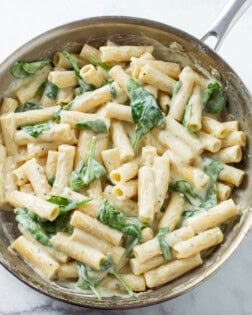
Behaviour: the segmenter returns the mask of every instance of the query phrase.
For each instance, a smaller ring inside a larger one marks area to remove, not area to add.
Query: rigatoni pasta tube
[[[202,118],[202,111],[203,107],[202,94],[201,89],[199,85],[195,85],[193,89],[192,94],[189,100],[189,103],[191,107],[191,111],[188,122],[188,127],[189,127],[194,131],[196,132],[200,130],[202,126],[201,122]]]
[[[161,108],[165,114],[167,114],[171,103],[171,98],[167,93],[160,91],[158,95],[158,102]]]
[[[117,121],[113,121],[111,125],[111,135],[114,146],[118,148],[120,157],[120,161],[123,163],[133,159],[134,155],[134,152],[131,145],[128,137],[122,124],[123,123],[121,123]]]
[[[136,78],[138,78],[142,68],[147,64],[161,72],[167,76],[168,76],[174,79],[177,79],[181,70],[179,64],[171,62],[168,62],[160,60],[148,59],[141,56],[141,58],[137,58],[133,57],[131,59],[131,66],[132,76]]]
[[[32,185],[30,183],[26,183],[28,184],[25,184],[20,187],[20,191],[26,193],[33,194],[35,195]]]
[[[141,70],[139,74],[139,78],[143,83],[148,84],[157,88],[170,94],[172,94],[172,88],[176,81],[153,67],[149,65],[145,65]]]
[[[5,168],[6,179],[4,185],[4,192],[5,200],[9,200],[9,196],[12,191],[17,190],[17,184],[13,174],[13,169],[15,166],[14,157],[12,156],[6,157]]]
[[[59,89],[58,91],[56,103],[60,105],[64,105],[70,103],[74,97],[74,93],[73,88],[70,87],[70,88]]]
[[[146,286],[144,277],[142,276],[137,276],[133,274],[128,273],[126,274],[121,274],[120,272],[120,275],[127,285],[135,292],[141,292],[146,290]],[[108,275],[101,281],[99,285],[100,287],[110,291],[125,291],[125,289],[121,284],[114,276],[110,275]]]
[[[72,65],[62,52],[55,52],[53,58],[53,63],[56,68],[58,67],[65,68],[71,68]],[[76,62],[79,67],[83,66],[86,62],[80,55],[71,53],[70,56],[71,54],[72,59]]]
[[[113,149],[103,150],[101,153],[103,162],[108,172],[109,173],[110,173],[115,169],[119,168],[120,166],[120,160],[119,149],[117,148],[111,148]]]
[[[49,150],[48,152],[46,164],[45,170],[46,174],[48,180],[54,177],[55,177],[56,173],[57,165],[58,156],[58,152],[57,151]]]
[[[5,175],[6,161],[6,150],[4,146],[0,145],[0,171],[3,177],[4,173]],[[0,204],[3,204],[5,201],[5,192],[4,185],[5,187],[5,182],[3,178],[1,178],[0,183]]]
[[[98,214],[99,207],[100,205],[100,201],[98,200],[92,200],[82,205],[78,206],[78,211],[79,211],[88,215],[95,218]],[[68,187],[66,187],[63,191],[61,195],[63,197],[73,200],[77,202],[83,201],[84,200],[89,198],[85,196],[84,195],[77,192],[73,191]]]
[[[71,262],[69,262],[65,264],[60,265],[57,272],[57,279],[63,281],[73,279],[77,279],[78,277],[77,265],[75,261]]]
[[[138,216],[138,205],[136,201],[130,199],[126,200],[121,200],[116,197],[113,193],[113,186],[108,185],[105,189],[103,193],[104,196],[113,207],[117,209],[121,209],[119,210],[126,215],[131,216]]]
[[[126,163],[122,165],[118,168],[114,170],[110,173],[110,178],[113,183],[116,184],[120,182],[125,182],[136,177],[138,173],[139,166],[137,162],[138,161],[133,160],[133,161]]]
[[[199,140],[201,143],[204,149],[209,151],[210,152],[214,153],[219,151],[221,147],[222,143],[221,140],[203,131],[199,131],[198,134]]]
[[[125,72],[121,66],[117,65],[118,66],[114,66],[109,72],[110,77],[111,76],[113,80],[115,80],[118,85],[128,94],[128,88],[127,90],[128,80],[130,79],[129,75]]]
[[[144,273],[158,266],[159,266],[166,262],[165,261],[162,254],[157,256],[151,258],[151,259],[144,261],[146,262],[141,262],[136,258],[130,259],[130,264],[132,271],[135,275],[139,275]]]
[[[47,121],[55,118],[55,114],[58,112],[61,107],[59,106],[55,106],[46,108],[41,109],[31,110],[25,112],[15,113],[14,116],[16,123],[16,127],[27,125],[31,125],[36,124]]]
[[[37,214],[40,218],[52,221],[58,216],[59,210],[59,206],[55,204],[51,203],[31,194],[22,192],[16,190],[12,192],[9,196],[9,203],[13,206],[17,208],[18,207],[26,207],[33,212]]]
[[[100,53],[98,49],[87,44],[85,44],[82,49],[80,53],[80,57],[84,58],[85,59],[89,59],[87,58],[91,57],[97,60],[100,60]]]
[[[203,147],[200,141],[196,138],[191,135],[184,126],[179,123],[174,119],[168,115],[166,118],[166,130],[173,134],[177,137],[183,141],[192,148],[193,151],[197,153],[195,154],[201,154],[203,151]]]
[[[202,119],[202,129],[207,133],[211,134],[211,135],[220,139],[224,138],[229,132],[227,128],[226,128],[224,124],[212,118],[207,116],[203,116]]]
[[[239,145],[235,145],[230,147],[229,147],[221,149],[221,150],[211,155],[212,157],[216,158],[225,164],[232,163],[237,163],[241,161],[242,157],[242,151],[240,146]]]
[[[220,229],[221,228],[217,227],[202,232],[195,236],[187,240],[178,243],[174,245],[173,250],[173,252],[178,259],[185,258],[195,255],[199,253],[203,250],[216,245],[220,244],[223,240],[223,234]]]
[[[28,143],[27,146],[27,155],[24,160],[26,160],[34,157],[39,158],[37,157],[42,157],[46,156],[49,150],[57,150],[59,145],[62,143],[55,143],[45,142],[43,143]],[[72,144],[71,142],[70,144]]]
[[[3,141],[6,148],[7,155],[15,155],[16,153],[17,148],[14,139],[15,139],[16,127],[15,118],[15,114],[13,113],[9,113],[2,116],[1,117],[1,126],[3,138]]]
[[[132,180],[127,182],[117,184],[117,185],[112,188],[112,192],[116,197],[117,199],[121,200],[125,200],[129,199],[133,197],[137,194],[137,182],[136,180]]]
[[[144,262],[152,258],[161,254],[163,254],[162,253],[157,236],[155,238],[151,240],[141,244],[134,247],[133,252],[135,256],[140,262]],[[172,247],[177,243],[181,241],[186,240],[194,236],[193,228],[189,227],[183,227],[170,233],[167,233],[166,238],[166,240],[170,247]]]
[[[69,124],[71,127],[72,128],[76,128],[76,124],[82,122],[89,121],[93,121],[99,118],[100,119],[106,124],[108,124],[108,121],[99,117],[98,116],[97,114],[83,113],[76,111],[62,111],[61,116],[61,123]]]
[[[77,78],[74,71],[51,71],[48,76],[48,81],[52,82],[54,84],[59,88],[64,88],[73,87],[77,86],[78,83]]]
[[[139,217],[141,221],[146,222],[152,222],[154,217],[156,200],[156,195],[153,170],[149,167],[148,166],[144,166],[139,169],[138,178],[138,199]]]
[[[217,196],[218,200],[222,201],[227,200],[230,196],[232,188],[231,187],[220,182],[217,182]]]
[[[4,97],[2,102],[0,112],[1,116],[8,113],[12,112],[16,112],[15,111],[18,106],[18,104],[17,100],[16,100],[12,98],[6,97]]]
[[[153,46],[102,46],[101,48],[100,46],[101,60],[103,62],[114,62],[118,63],[121,62],[130,61],[131,57],[140,57],[143,53],[148,52],[152,53],[153,51]]]
[[[12,172],[14,176],[16,183],[19,186],[21,186],[27,183],[28,181],[28,177],[26,175],[25,168],[24,164],[19,167],[13,170],[13,172]]]
[[[240,130],[239,129],[239,122],[237,121],[225,121],[227,122],[222,122],[223,125],[228,135],[229,134],[232,132]]]
[[[228,219],[235,216],[239,215],[240,213],[239,209],[237,208],[232,199],[228,199],[228,200],[222,202],[207,211],[197,214],[192,217],[188,218],[184,223],[185,226],[192,227],[195,233],[198,233],[208,229],[211,228],[215,227],[224,222]]]
[[[107,104],[106,108],[106,112],[105,117],[107,118],[120,120],[129,122],[133,123],[133,120],[131,112],[131,107],[126,105],[122,105],[117,103],[113,103],[111,102]]]
[[[30,240],[29,240],[23,236],[21,236],[16,239],[12,245],[12,248],[20,254],[24,259],[30,263],[48,279],[52,279],[56,278],[56,274],[59,267],[59,265],[57,261],[50,256],[47,252],[43,250],[35,244]]]
[[[162,206],[166,196],[167,192],[167,188],[169,184],[170,174],[170,161],[168,157],[167,156],[163,156],[161,157],[156,157],[154,158],[153,169],[152,167],[154,177],[154,181],[156,196],[156,211],[159,211]]]
[[[184,259],[179,260],[175,260],[166,264],[149,271],[144,274],[145,279],[146,281],[147,287],[151,288],[156,287],[169,282],[181,276],[191,270],[203,264],[203,262],[199,254],[198,255]]]
[[[80,132],[78,142],[76,150],[74,165],[75,170],[76,169],[82,165],[86,158],[86,157],[88,154],[92,138],[95,135],[93,131],[87,130],[83,130],[81,131]]]
[[[195,80],[193,72],[191,68],[189,67],[185,67],[180,74],[179,77],[181,84],[181,86],[176,94],[173,95],[170,108],[169,115],[173,118],[179,121],[181,121],[183,117],[186,105],[192,93],[193,88]]]
[[[78,211],[74,211],[70,224],[95,236],[101,239],[103,239],[109,242],[115,246],[117,246],[121,243],[123,235],[122,233],[103,224],[97,220],[86,215]]]
[[[61,145],[60,147],[59,145],[57,164],[55,179],[53,186],[52,194],[56,195],[60,195],[63,192],[64,188],[68,186],[69,180],[71,173],[73,170],[73,166],[75,151],[75,147],[73,146],[65,145]]]
[[[96,180],[90,183],[88,188],[87,191],[89,197],[94,199],[98,201],[102,199],[103,195],[102,189],[103,191],[101,179],[96,179]]]
[[[195,153],[191,147],[189,146],[179,138],[174,135],[166,130],[162,130],[157,134],[158,138],[162,144],[169,148],[176,156],[178,156],[180,160],[187,164],[191,164],[191,163],[195,158],[196,157]]]
[[[72,143],[77,141],[74,133],[68,124],[53,124],[50,128],[50,129],[44,131],[38,136],[40,137],[35,138],[27,133],[25,130],[20,130],[16,131],[14,138],[15,143],[20,146],[25,145],[31,143],[41,143],[45,142],[64,143]]]
[[[219,174],[218,179],[232,185],[235,185],[236,187],[240,186],[244,178],[245,174],[245,172],[244,171],[232,166],[223,164],[223,169],[222,169]]]
[[[103,72],[97,70],[94,65],[89,64],[84,66],[80,69],[80,75],[82,78],[86,83],[95,85],[97,87],[101,86],[103,82],[104,82],[106,78]]]
[[[148,145],[142,148],[142,153],[141,158],[143,165],[144,165],[152,167],[153,165],[154,159],[157,155],[157,149],[155,147]]]
[[[36,159],[34,158],[25,163],[24,165],[24,169],[25,173],[31,184],[34,190],[35,194],[39,197],[44,198],[44,199],[49,198],[50,190],[51,190],[46,176],[44,170],[44,168],[38,164]]]
[[[83,112],[87,112],[99,106],[108,102],[112,99],[109,85],[105,85],[105,86],[99,88],[91,92],[87,92],[75,98],[72,105],[71,110]]]
[[[244,132],[242,131],[235,131],[233,132],[232,132],[224,138],[223,137],[221,147],[224,148],[236,145],[238,145],[242,147],[245,147],[246,145],[246,136]]]
[[[78,261],[82,262],[82,263],[86,264],[92,268],[99,270],[100,268],[101,263],[106,259],[106,256],[99,251],[91,247],[72,240],[65,234],[63,233],[57,233],[56,235],[51,238],[51,242],[53,246],[53,247]]]
[[[175,229],[181,218],[181,216],[185,208],[185,200],[182,194],[176,192],[172,192],[170,198],[170,199],[166,208],[163,216],[160,221],[158,225],[158,229],[165,228],[163,227],[168,227],[170,232],[171,232]]]
[[[152,239],[153,239],[154,235],[154,233],[152,229],[153,228],[147,227],[141,230],[142,241],[143,243],[148,241]]]

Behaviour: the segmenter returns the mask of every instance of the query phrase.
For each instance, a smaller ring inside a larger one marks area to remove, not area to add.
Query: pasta
[[[70,53],[64,50],[54,52],[53,60],[41,60],[34,62],[17,62],[12,69],[12,74],[19,78],[23,75],[28,77],[18,83],[18,88],[4,97],[0,112],[1,131],[0,142],[0,205],[12,205],[20,234],[10,247],[15,251],[39,273],[51,280],[63,282],[75,282],[79,290],[90,290],[101,300],[100,288],[109,290],[115,294],[141,292],[170,282],[204,263],[205,257],[202,252],[225,242],[225,233],[229,232],[238,220],[242,210],[233,200],[232,189],[241,185],[246,174],[244,170],[237,168],[235,164],[240,162],[246,149],[246,135],[241,129],[238,121],[221,121],[221,113],[226,103],[225,86],[214,78],[206,77],[187,65],[183,66],[176,62],[156,60],[154,46],[122,46],[108,40],[103,46],[97,48],[85,43],[79,53]]]

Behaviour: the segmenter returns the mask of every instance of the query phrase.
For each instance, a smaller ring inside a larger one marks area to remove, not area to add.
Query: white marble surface
[[[144,17],[173,25],[200,37],[204,32],[216,14],[227,0],[181,0],[177,1],[171,0],[66,0],[9,0],[0,2],[1,17],[0,22],[0,38],[1,42],[0,57],[0,62],[19,46],[38,34],[61,24],[86,17],[104,15],[124,15]],[[209,281],[187,294],[174,300],[156,306],[125,312],[110,312],[110,314],[152,314],[161,315],[165,314],[176,315],[220,315],[224,314],[239,315],[252,315],[252,301],[251,297],[252,283],[252,233],[250,233],[235,255]],[[11,315],[18,314],[22,315],[91,314],[95,315],[109,313],[96,310],[87,310],[67,305],[44,296],[34,291],[16,279],[0,266],[0,315]],[[252,91],[252,75],[251,66],[252,46],[251,42],[252,22],[252,6],[233,29],[226,39],[221,49],[220,53],[233,67],[245,82],[248,88]]]

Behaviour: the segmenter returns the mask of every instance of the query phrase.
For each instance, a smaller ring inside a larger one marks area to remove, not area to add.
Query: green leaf
[[[183,119],[182,122],[183,126],[187,129],[190,134],[195,137],[198,137],[197,133],[191,129],[190,125],[189,127],[190,118],[192,114],[191,112],[192,110],[192,104],[190,103],[189,102],[186,106]]]
[[[30,62],[32,63],[24,62],[16,62],[12,68],[11,71],[12,75],[18,78],[25,78],[30,76],[34,74],[38,71],[42,69],[44,67],[51,64],[51,61],[49,60],[40,60],[42,61]]]
[[[127,216],[121,213],[109,204],[107,200],[104,200],[100,207],[99,212],[97,219],[101,222],[105,224],[126,234],[126,243],[125,243],[127,254],[126,252],[127,257],[130,257],[133,249],[136,245],[140,243],[142,239],[141,229],[149,225],[148,224],[141,222],[137,217]]]
[[[41,105],[30,102],[27,102],[22,105],[16,108],[15,112],[24,112],[32,110],[42,109],[42,106]]]
[[[73,228],[70,224],[71,212],[64,213],[56,218],[53,222],[41,220],[36,214],[31,212],[28,208],[17,208],[13,211],[16,215],[16,221],[26,230],[30,233],[33,238],[42,244],[46,246],[51,246],[50,238],[59,232],[72,233]]]
[[[210,83],[203,93],[203,100],[204,110],[208,113],[214,114],[219,113],[222,111],[226,104],[226,95],[223,86],[218,82],[213,82],[215,83]]]
[[[49,186],[50,185],[52,188],[55,181],[55,176],[54,176],[48,179]]]
[[[76,191],[88,185],[92,182],[104,175],[105,175],[106,171],[104,167],[99,163],[95,160],[95,153],[96,137],[93,137],[91,141],[90,148],[87,160],[83,164],[80,168],[75,171],[73,171],[70,177],[70,188]]]
[[[73,210],[82,205],[87,203],[93,199],[91,198],[82,200],[77,202],[67,198],[58,196],[52,196],[51,198],[47,200],[47,201],[52,203],[58,205],[60,210],[59,215],[61,215],[65,213]]]
[[[48,98],[56,100],[59,88],[58,90],[58,87],[56,85],[49,81],[47,81],[45,86],[44,95],[46,95]]]
[[[146,134],[153,128],[164,124],[164,116],[159,107],[153,95],[148,92],[141,86],[137,82],[132,79],[129,79],[127,88],[128,88],[129,95],[131,100],[131,111],[133,119],[135,124],[136,134],[136,138],[133,144],[134,149],[136,147],[142,137]]]
[[[127,291],[130,296],[133,296],[133,292],[131,288],[127,285],[119,273],[117,273],[112,263],[112,256],[113,255],[109,254],[106,259],[101,265],[100,270],[95,270],[88,266],[82,263],[77,263],[77,267],[79,278],[77,284],[78,287],[84,290],[88,289],[93,291],[93,292],[96,296],[98,300],[102,300],[102,298],[98,291],[97,292],[96,288],[103,279],[109,274],[110,274],[114,275],[121,284]]]
[[[111,84],[110,87],[110,91],[112,98],[112,99],[116,99],[117,95],[117,91],[115,85]]]
[[[228,228],[228,224],[226,223],[222,223],[220,226],[220,228],[223,234],[225,234],[226,233]]]
[[[97,60],[94,58],[90,56],[89,58],[88,56],[88,60],[90,63],[100,67],[106,71],[108,71],[112,68],[110,67],[104,63],[98,60]]]
[[[204,156],[203,155],[202,159],[204,170],[205,173],[209,176],[210,180],[205,192],[202,202],[199,205],[192,208],[186,210],[183,214],[183,218],[185,219],[194,215],[200,212],[205,211],[213,207],[217,204],[217,181],[219,174],[223,168],[223,164],[219,161],[215,159]]]
[[[200,204],[203,200],[203,199],[193,188],[190,183],[184,180],[179,180],[175,182],[169,184],[169,191],[174,191],[182,193],[187,201],[191,204],[196,205]]]
[[[84,81],[80,75],[80,71],[78,66],[77,64],[72,57],[70,53],[69,53],[65,50],[62,51],[62,52],[66,58],[67,58],[71,65],[74,71],[78,81],[78,83],[80,87],[80,94],[82,94],[86,92],[91,91],[97,88],[93,85],[89,84]]]
[[[107,133],[108,131],[107,127],[104,121],[105,120],[100,119],[96,119],[96,120],[85,121],[81,122],[75,124],[77,128],[84,129],[92,130],[93,132],[98,133]]]
[[[44,131],[49,130],[52,126],[52,121],[50,121],[43,123],[34,125],[22,126],[21,129],[23,130],[31,136],[35,138],[38,138]]]
[[[157,235],[157,237],[159,244],[161,250],[164,258],[167,261],[172,259],[171,249],[167,241],[167,239],[166,237],[169,232],[169,228],[167,227],[163,227],[165,228],[161,228]]]
[[[26,208],[17,208],[13,211],[16,215],[15,219],[21,226],[31,234],[33,238],[42,244],[46,246],[51,246],[50,239],[47,234],[46,234],[37,220],[30,214],[28,209]]]

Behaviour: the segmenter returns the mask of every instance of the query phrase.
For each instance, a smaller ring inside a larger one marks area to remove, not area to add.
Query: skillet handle
[[[232,27],[239,19],[252,3],[252,0],[229,0],[220,13],[211,25],[206,33],[201,39],[201,40],[205,42],[208,38],[212,37],[216,37],[216,42],[213,48],[213,49],[217,51],[220,47],[223,41],[228,33]]]

